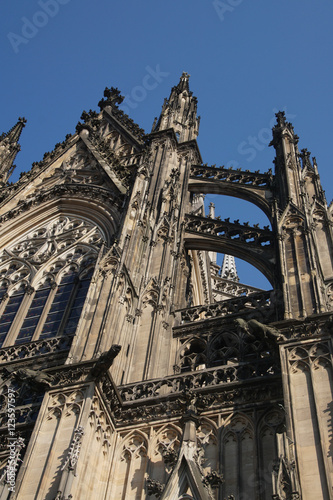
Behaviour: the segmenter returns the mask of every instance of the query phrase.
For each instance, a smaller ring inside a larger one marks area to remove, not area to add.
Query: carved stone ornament
[[[26,383],[32,387],[43,388],[50,387],[54,381],[54,377],[48,374],[41,370],[37,370],[29,368],[21,368],[15,369],[6,369],[9,373],[22,383]]]
[[[160,497],[163,491],[164,487],[159,481],[148,478],[146,481],[147,491],[148,496],[152,496],[153,494],[156,498],[160,498]]]
[[[222,483],[224,483],[223,475],[215,471],[212,471],[205,476],[203,480],[203,483],[210,486],[210,487],[214,489],[219,487]]]
[[[79,426],[74,432],[74,436],[72,441],[70,447],[69,451],[67,455],[64,463],[61,469],[62,470],[68,469],[69,471],[73,471],[75,468],[79,457],[82,439],[84,432],[83,426]]]
[[[96,379],[102,376],[112,365],[115,358],[119,353],[121,349],[121,346],[114,344],[109,350],[105,352],[98,358],[90,372],[92,377]]]
[[[8,249],[12,254],[33,264],[38,265],[42,264],[58,253],[62,253],[66,247],[78,242],[99,247],[105,238],[100,229],[91,223],[78,217],[75,218],[66,216],[61,216],[42,226],[37,227],[32,231],[25,235],[25,237],[13,245]]]
[[[12,482],[13,470],[16,473],[19,466],[19,462],[22,462],[20,455],[23,448],[25,448],[25,443],[24,438],[18,437],[16,440],[10,441],[7,445],[11,449],[10,456],[10,462],[6,466],[0,478],[0,484],[6,484]]]

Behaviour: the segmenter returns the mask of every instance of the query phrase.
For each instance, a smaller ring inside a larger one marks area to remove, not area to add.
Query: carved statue
[[[50,386],[54,380],[54,377],[48,374],[41,370],[37,370],[28,368],[20,368],[16,370],[6,369],[6,371],[13,375],[15,378],[30,385],[35,386],[40,386],[45,388],[45,386],[50,387]]]
[[[247,321],[241,318],[236,318],[235,323],[240,329],[247,333],[250,337],[268,341],[272,341],[278,342],[276,341],[286,340],[286,337],[278,330],[274,327],[267,326],[260,322],[254,319]]]
[[[114,360],[119,353],[121,349],[121,345],[113,344],[110,349],[102,354],[97,360],[91,370],[91,376],[96,379],[103,375],[111,366]]]

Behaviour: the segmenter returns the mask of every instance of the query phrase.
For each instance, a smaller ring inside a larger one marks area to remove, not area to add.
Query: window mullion
[[[41,331],[49,311],[54,299],[57,289],[57,285],[54,281],[51,286],[51,289],[41,315],[39,319],[33,336],[31,340],[32,341],[38,340]]]
[[[63,315],[58,331],[58,336],[62,336],[61,335],[66,325],[69,316],[72,309],[73,304],[79,288],[80,281],[77,277],[75,280],[69,300]]]

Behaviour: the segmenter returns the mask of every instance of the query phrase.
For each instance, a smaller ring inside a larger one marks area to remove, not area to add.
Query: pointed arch
[[[222,486],[224,496],[233,495],[237,498],[242,496],[248,494],[250,498],[255,498],[254,484],[249,484],[248,477],[255,477],[255,458],[256,452],[255,439],[255,432],[253,420],[247,415],[241,412],[236,412],[228,417],[224,424],[221,434],[222,458],[222,472],[226,481]]]
[[[181,443],[182,435],[182,431],[177,425],[170,423],[162,426],[150,442],[149,455],[150,460],[149,467],[149,476],[160,482],[162,485],[166,483],[171,470],[177,460]]]
[[[260,490],[263,494],[263,498],[267,500],[271,499],[273,494],[273,489],[272,476],[273,468],[279,455],[278,446],[277,442],[278,438],[277,434],[282,432],[284,428],[285,416],[284,412],[277,406],[265,412],[260,418],[257,424],[257,443],[259,466],[259,478]]]
[[[189,371],[198,370],[202,366],[207,367],[207,341],[204,339],[196,336],[192,336],[182,345],[178,352],[177,359],[177,364],[182,372]]]
[[[24,343],[39,339],[74,334],[82,311],[94,268],[100,251],[100,247],[105,240],[105,235],[98,225],[81,216],[59,213],[30,229],[12,240],[2,254],[2,266],[0,263],[0,274],[2,268],[7,281],[2,284],[9,284],[8,295],[4,304],[0,305],[0,314],[2,318],[0,329],[0,341],[7,345]],[[25,287],[19,294],[14,290],[11,298],[10,290],[17,286],[19,279]],[[0,291],[6,298],[6,291],[0,287]],[[22,266],[26,267],[22,276]],[[11,310],[11,317],[7,315]]]
[[[147,467],[148,457],[148,437],[145,433],[138,429],[131,432],[123,438],[117,447],[114,464],[115,466],[113,471],[114,483],[112,491],[112,498],[125,498],[129,500],[135,500],[138,496],[139,492],[143,491],[144,485],[144,480]]]

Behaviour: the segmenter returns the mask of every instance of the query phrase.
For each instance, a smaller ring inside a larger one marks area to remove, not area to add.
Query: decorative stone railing
[[[250,226],[246,223],[241,225],[238,221],[230,222],[229,219],[221,220],[191,215],[187,214],[185,220],[185,231],[188,231],[207,234],[221,237],[238,242],[246,243],[247,245],[267,248],[271,246],[272,240],[272,231],[267,227],[262,229],[255,226]]]
[[[258,187],[271,187],[273,176],[271,172],[263,173],[228,169],[223,167],[217,168],[213,166],[198,166],[192,165],[190,172],[190,176],[191,178],[215,181],[231,182],[239,184],[250,185]]]
[[[219,294],[224,295],[222,294],[232,295],[236,297],[242,297],[247,296],[254,293],[259,293],[263,292],[263,290],[240,283],[236,281],[233,281],[229,279],[222,278],[219,276],[212,275],[213,289],[213,294]]]
[[[29,358],[40,355],[53,353],[61,351],[69,350],[72,340],[72,335],[67,337],[55,337],[48,339],[39,340],[25,344],[11,346],[4,348],[0,349],[0,363],[2,362],[17,361],[25,358]]]
[[[32,424],[36,421],[40,407],[40,403],[34,403],[36,404],[31,404],[23,406],[19,406],[15,407],[15,427],[20,427],[20,425]],[[1,409],[0,416],[0,427],[2,430],[7,427],[8,423],[8,415],[5,407],[4,409]]]
[[[266,316],[265,313],[273,312],[274,308],[271,299],[272,291],[263,291],[265,292],[254,293],[244,297],[239,297],[214,303],[207,305],[201,305],[179,310],[177,312],[181,314],[181,319],[182,323],[185,323],[210,319],[219,317],[223,317],[235,314],[242,315],[242,313],[247,313],[251,310],[255,311],[256,309],[260,308],[262,314]]]
[[[236,365],[228,365],[194,372],[190,372],[154,380],[149,380],[145,382],[130,384],[119,388],[120,394],[124,402],[166,396],[190,390],[208,388],[213,389],[224,384],[229,384],[233,382],[241,382],[245,380],[253,380],[257,378],[270,377],[277,375],[281,372],[270,357],[265,359],[259,359],[251,363],[244,363]]]

